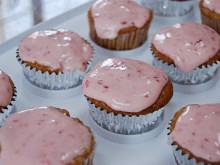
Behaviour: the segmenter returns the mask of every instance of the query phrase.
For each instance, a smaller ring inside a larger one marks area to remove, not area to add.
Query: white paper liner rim
[[[219,65],[219,63],[218,61],[207,67],[204,66],[200,67],[202,68],[198,67],[194,70],[191,72],[187,72],[187,73],[182,71],[178,68],[173,65],[174,64],[169,65],[161,60],[154,56],[153,65],[163,70],[168,76],[172,82],[179,84],[187,85],[200,84],[210,80],[211,79],[215,76]]]
[[[14,88],[14,92],[13,96],[9,105],[8,104],[6,108],[5,106],[2,110],[4,112],[0,113],[0,127],[2,125],[6,118],[10,115],[12,111],[15,106],[17,95],[17,91],[15,86]]]
[[[112,114],[114,113],[109,113],[105,110],[103,110],[99,107],[97,107],[88,100],[87,99],[88,102],[90,115],[96,123],[105,129],[114,133],[121,134],[130,135],[135,134],[139,134],[152,130],[158,119],[159,121],[164,109],[162,108],[152,113],[145,115],[135,116],[137,115],[131,116],[126,115],[124,116],[120,114],[116,115]]]

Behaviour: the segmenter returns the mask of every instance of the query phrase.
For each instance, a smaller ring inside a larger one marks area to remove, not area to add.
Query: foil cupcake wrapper
[[[12,98],[10,104],[3,108],[2,111],[4,111],[0,113],[0,127],[2,125],[5,120],[12,112],[13,108],[14,108],[17,96],[17,91],[15,86],[14,89],[14,93]]]
[[[187,14],[193,10],[194,4],[194,0],[181,2],[177,2],[168,0],[142,0],[141,2],[143,6],[145,6],[151,8],[154,12],[154,14],[159,16],[174,17],[182,16],[186,14]]]
[[[200,84],[208,81],[214,77],[216,75],[219,64],[219,62],[217,62],[212,65],[206,66],[208,67],[202,66],[201,68],[197,67],[196,69],[191,72],[184,72],[178,68],[173,65],[174,64],[169,65],[161,60],[154,56],[153,65],[163,70],[167,75],[171,81],[178,84],[189,85]]]
[[[57,74],[55,73],[43,72],[39,70],[36,70],[36,68],[32,68],[29,66],[19,58],[18,54],[18,50],[17,53],[17,58],[20,63],[22,66],[24,74],[27,80],[36,86],[37,86],[44,89],[55,90],[63,90],[73,88],[78,86],[81,85],[82,81],[82,80],[87,72],[91,69],[91,65],[93,60],[93,57],[88,61],[86,70],[87,71],[83,72],[79,70],[71,71],[66,71],[62,73],[61,72]]]
[[[97,107],[88,100],[87,100],[89,105],[90,113],[90,114],[92,118],[98,125],[107,130],[118,134],[132,135],[144,133],[153,129],[155,125],[160,118],[163,113],[163,108],[150,114],[137,116],[130,116],[126,115],[124,116],[120,114],[116,115],[113,113],[109,113],[105,110],[103,110],[99,107]]]

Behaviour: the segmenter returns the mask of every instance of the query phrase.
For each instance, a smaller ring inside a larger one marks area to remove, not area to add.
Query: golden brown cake
[[[169,136],[169,143],[171,143],[176,160],[178,164],[182,164],[197,165],[197,164],[204,165],[220,165],[220,158],[218,153],[219,149],[218,144],[217,146],[219,135],[220,114],[219,107],[220,109],[220,104],[202,104],[204,105],[192,104],[194,105],[189,105],[182,108],[176,112],[170,124],[168,138]]]
[[[71,119],[67,110],[53,107],[37,107],[35,108],[29,109],[14,113],[10,117],[6,119],[1,128],[0,140],[1,150],[0,154],[1,156],[1,162],[4,164],[16,164],[29,165],[35,162],[35,164],[78,165],[93,165],[93,160],[95,145],[95,141],[93,136],[89,127],[85,126],[78,118]]]
[[[206,25],[207,25],[212,28],[217,32],[218,32],[219,35],[220,33],[220,1],[218,0],[200,0],[200,2],[199,6],[201,15],[202,23]]]
[[[115,0],[103,0],[95,2],[88,12],[88,19],[90,30],[90,36],[93,41],[100,46],[107,49],[116,50],[128,50],[136,48],[142,45],[147,39],[148,31],[153,15],[152,11],[146,8],[140,6],[133,1],[129,0],[123,0],[119,1]]]

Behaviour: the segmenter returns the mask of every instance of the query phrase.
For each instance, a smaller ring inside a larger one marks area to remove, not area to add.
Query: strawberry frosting
[[[93,54],[93,48],[83,39],[77,34],[73,32],[67,30],[61,29],[56,30],[51,30],[39,31],[35,32],[21,40],[19,47],[19,56],[22,60],[34,63],[36,62],[42,65],[48,66],[52,70],[59,69],[63,71],[69,71],[78,70],[85,71],[86,67],[87,67],[87,63]]]
[[[177,142],[179,145],[188,150],[197,157],[202,158],[210,162],[220,162],[220,108],[220,104],[206,104],[204,105],[191,105],[187,106],[184,112],[178,119],[175,125],[174,129],[171,133],[169,137],[171,140]]]
[[[220,14],[220,1],[218,0],[204,0],[202,4],[203,6],[219,14]]]
[[[113,39],[118,36],[117,35],[118,33],[121,29],[134,26],[139,28],[143,27],[146,22],[150,19],[150,10],[137,4],[137,3],[131,0],[97,0],[93,5],[91,11],[92,9],[92,14],[94,21],[95,27],[97,34],[100,38],[107,39]]]
[[[190,72],[200,65],[204,63],[217,54],[220,48],[220,38],[218,34],[214,30],[207,26],[202,24],[196,23],[179,23],[172,26],[163,29],[156,33],[153,39],[152,44],[159,52],[173,60],[176,66],[180,69],[185,72]]]
[[[98,63],[85,77],[83,81],[83,91],[85,95],[104,102],[108,105],[115,110],[129,112],[139,112],[150,106],[155,103],[162,90],[168,81],[166,74],[161,70],[153,66],[140,61],[128,59],[118,58],[112,58]]]
[[[23,165],[64,165],[68,164],[78,156],[83,153],[84,149],[90,148],[91,142],[91,134],[88,129],[80,123],[75,121],[71,118],[67,116],[62,113],[58,112],[57,108],[51,107],[38,107],[36,108],[30,109],[18,112],[11,115],[3,124],[0,130],[1,159],[1,163],[5,165],[16,165],[14,164]]]

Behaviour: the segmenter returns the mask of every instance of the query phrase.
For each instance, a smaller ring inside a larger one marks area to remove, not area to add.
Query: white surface
[[[17,110],[20,110],[36,106],[46,106],[50,105],[68,109],[73,117],[79,117],[85,124],[89,125],[89,111],[87,103],[83,95],[80,87],[74,90],[69,90],[64,94],[57,93],[53,91],[51,92],[37,89],[39,88],[34,88],[23,79],[23,75],[20,64],[15,58],[17,45],[23,36],[33,31],[41,29],[52,28],[66,28],[77,32],[86,39],[90,40],[88,34],[87,11],[90,5],[91,4],[86,5],[59,17],[53,20],[35,27],[27,32],[14,38],[13,40],[9,41],[0,48],[0,68],[9,74],[17,87],[18,95],[16,104]],[[195,103],[213,103],[220,102],[219,92],[220,94],[220,73],[218,70],[216,83],[213,86],[206,90],[201,90],[201,92],[187,94],[175,92],[171,101],[165,108],[165,115],[162,132],[157,137],[138,144],[122,144],[108,140],[98,135],[93,129],[97,144],[94,160],[94,165],[168,165],[172,164],[172,155],[171,148],[167,143],[167,129],[166,131],[167,124],[176,110],[188,104]],[[118,56],[122,56],[136,59],[144,61],[148,63],[152,63],[152,58],[149,47],[149,44],[153,34],[159,29],[180,20],[198,21],[198,15],[194,17],[194,13],[190,13],[190,15],[180,19],[168,19],[155,17],[150,28],[149,39],[143,46],[136,50],[121,52],[121,53],[105,50],[98,47],[93,43],[91,42],[94,46],[96,55],[95,62],[101,59]]]

